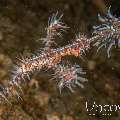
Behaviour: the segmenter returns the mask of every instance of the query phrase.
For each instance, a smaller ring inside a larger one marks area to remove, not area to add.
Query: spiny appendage
[[[0,89],[1,89],[0,92],[0,99],[4,99],[0,101],[2,102],[3,100],[3,102],[6,101],[6,102],[11,104],[11,99],[15,98],[16,99],[15,100],[19,101],[22,100],[21,94],[23,94],[22,89],[18,82],[13,80],[14,81],[10,81],[7,86],[8,87],[1,86]],[[17,100],[16,98],[17,97]]]
[[[99,13],[98,15],[98,19],[102,22],[104,23],[98,26],[94,26],[93,28],[94,28],[93,34],[98,37],[95,38],[95,44],[94,42],[93,46],[97,46],[98,47],[97,52],[103,47],[107,48],[107,54],[109,58],[110,56],[110,51],[113,45],[114,47],[119,46],[120,42],[120,19],[113,16],[110,11],[110,7],[108,10],[107,16],[106,17],[102,17]]]
[[[11,72],[12,76],[11,74],[11,79],[7,85],[8,86],[0,86],[0,96],[1,96],[0,98],[5,100],[6,102],[10,103],[10,100],[17,97],[17,101],[22,100],[22,99],[21,95],[23,94],[22,90],[22,86],[24,85],[27,80],[30,80],[30,78],[32,71],[29,71],[27,67],[25,69],[25,62],[28,60],[23,59],[19,59],[19,63],[18,65],[14,65],[13,70]]]
[[[84,54],[85,52],[86,51],[90,49],[90,41],[91,43],[90,38],[89,40],[85,34],[78,33],[80,34],[76,35],[76,37],[75,41],[79,43],[81,50],[81,52],[82,50]]]
[[[52,17],[49,17],[48,24],[47,29],[46,27],[47,33],[47,34],[45,38],[42,38],[43,42],[44,43],[46,48],[50,48],[52,44],[55,44],[56,46],[56,41],[55,43],[54,39],[56,36],[60,36],[61,37],[62,36],[62,32],[63,32],[67,31],[65,30],[69,28],[64,22],[61,21],[63,20],[61,20],[63,16],[63,14],[59,16],[61,17],[58,17],[58,12],[55,13],[57,14],[53,14]]]
[[[3,101],[5,100],[6,102],[11,104],[10,100],[14,98],[18,101],[22,100],[21,95],[22,94],[23,94],[21,86],[21,81],[22,81],[18,76],[17,78],[12,80],[8,83],[7,87],[5,86],[6,87],[2,86],[0,88],[0,98],[4,100]],[[17,100],[16,98],[17,96]],[[2,100],[1,101],[2,103]]]
[[[45,53],[44,51],[38,56],[34,56],[30,58],[16,58],[18,59],[18,63],[15,65],[14,66],[12,72],[11,70],[12,75],[11,79],[7,86],[8,87],[1,87],[1,89],[0,94],[1,98],[10,103],[9,100],[14,97],[16,98],[16,95],[18,99],[16,100],[22,100],[21,95],[23,94],[22,90],[22,86],[28,81],[26,80],[30,80],[31,79],[31,75],[35,73],[37,71],[39,71],[46,66],[50,65],[51,62],[49,58],[48,53]]]
[[[84,88],[84,85],[81,83],[88,81],[86,78],[82,77],[82,75],[87,74],[81,70],[83,69],[78,65],[74,65],[68,64],[69,65],[64,65],[58,64],[60,65],[57,65],[53,78],[54,79],[56,79],[58,86],[58,87],[60,91],[61,94],[62,89],[66,87],[72,92],[73,92],[75,91],[71,88],[74,87],[77,85],[81,87],[82,88]]]

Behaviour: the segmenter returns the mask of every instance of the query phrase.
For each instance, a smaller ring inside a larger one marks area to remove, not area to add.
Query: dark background
[[[23,89],[24,93],[23,97],[24,101],[20,102],[13,102],[13,106],[6,105],[0,105],[0,120],[100,120],[98,119],[107,120],[120,120],[120,110],[116,112],[113,111],[111,116],[104,116],[99,112],[93,112],[97,115],[93,116],[89,116],[87,110],[86,112],[85,103],[87,101],[92,105],[94,101],[98,104],[107,104],[111,105],[120,104],[120,49],[113,48],[111,51],[111,56],[108,60],[106,52],[104,48],[96,55],[96,48],[92,48],[85,57],[84,55],[85,62],[80,59],[76,59],[72,58],[72,60],[80,64],[87,73],[86,77],[89,81],[85,85],[85,89],[76,88],[75,93],[71,93],[67,90],[63,90],[61,96],[53,81],[49,81],[50,76],[38,73],[34,74],[34,75],[31,81],[25,85]],[[97,19],[97,14],[100,13],[104,16],[108,8],[111,4],[111,10],[114,15],[120,16],[120,0],[56,0],[0,0],[0,83],[6,85],[10,78],[10,72],[9,72],[13,65],[15,58],[20,54],[26,55],[26,56],[31,54],[42,47],[41,43],[42,42],[38,40],[45,35],[45,28],[47,25],[48,17],[53,13],[59,10],[59,14],[65,13],[63,19],[70,28],[61,41],[58,41],[59,46],[65,45],[71,41],[74,37],[75,33],[82,32],[90,35],[92,31],[92,26],[100,23]]]

